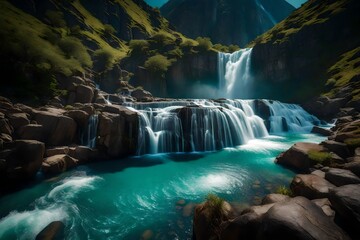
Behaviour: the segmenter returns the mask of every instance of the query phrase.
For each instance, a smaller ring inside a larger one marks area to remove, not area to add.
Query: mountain
[[[214,43],[231,44],[235,44],[243,46],[288,16],[295,8],[284,0],[170,0],[164,6],[160,8],[162,15],[167,18],[176,29],[189,37],[195,38],[199,36],[210,37]]]
[[[103,90],[114,92],[121,87],[120,81],[129,81],[133,74],[139,66],[144,67],[147,60],[154,56],[159,56],[148,63],[160,64],[160,68],[164,71],[184,53],[178,47],[183,44],[194,46],[199,45],[196,41],[187,38],[173,29],[165,18],[161,16],[158,10],[154,9],[141,0],[101,0],[87,1],[83,0],[61,1],[52,0],[40,1],[2,0],[0,4],[0,71],[7,76],[11,76],[11,81],[2,81],[0,93],[13,99],[32,100],[60,95],[66,98],[71,95],[67,86],[70,78],[74,76],[84,77],[93,80]],[[125,61],[130,70],[123,67]]]
[[[359,89],[360,85],[360,33],[358,29],[360,25],[360,18],[358,13],[360,9],[360,2],[355,0],[310,0],[294,12],[286,19],[256,39],[248,46],[253,47],[252,54],[252,68],[254,77],[256,81],[256,92],[252,97],[270,98],[299,103],[309,102],[306,106],[309,111],[323,118],[330,118],[340,111],[340,108],[355,108],[360,109],[359,103],[360,95]],[[320,98],[315,98],[320,95]]]

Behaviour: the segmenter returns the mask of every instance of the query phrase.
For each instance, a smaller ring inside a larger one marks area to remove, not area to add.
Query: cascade
[[[126,104],[128,108],[138,113],[140,122],[139,127],[138,150],[138,154],[174,152],[214,151],[228,147],[233,147],[247,143],[250,139],[260,138],[268,135],[268,128],[271,134],[280,134],[284,132],[309,132],[314,124],[318,124],[321,122],[315,117],[310,115],[298,105],[281,103],[277,101],[260,100],[268,107],[271,115],[268,119],[263,119],[256,115],[256,111],[255,100],[196,100],[180,100],[172,102],[130,103]],[[267,128],[265,123],[269,123]]]
[[[96,146],[96,142],[98,123],[98,115],[94,114],[89,117],[88,122],[87,128],[85,130],[82,134],[81,140],[81,144],[90,148],[95,148]]]
[[[218,58],[219,88],[221,97],[232,98],[247,98],[251,97],[252,84],[251,67],[251,56],[252,48],[248,48],[246,49],[242,49],[233,53],[226,53],[218,52]]]

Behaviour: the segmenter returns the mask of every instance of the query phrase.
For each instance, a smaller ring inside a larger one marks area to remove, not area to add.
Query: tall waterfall
[[[88,124],[86,128],[82,134],[81,139],[81,144],[90,148],[95,148],[96,146],[96,142],[98,123],[98,115],[94,115],[96,114],[92,115],[91,115],[88,120]]]
[[[218,52],[218,69],[219,85],[220,93],[222,97],[231,98],[247,98],[251,97],[252,83],[252,78],[250,69],[251,65],[251,56],[252,48],[246,48],[248,49],[243,49],[230,54],[231,53],[226,53]]]
[[[171,102],[127,104],[128,108],[139,113],[140,122],[138,154],[173,152],[213,151],[228,147],[232,147],[247,143],[250,139],[260,138],[268,135],[267,122],[270,133],[277,134],[285,131],[302,132],[310,131],[312,126],[319,123],[318,119],[310,115],[297,105],[285,104],[276,101],[258,100],[263,102],[268,108],[269,116],[265,119],[260,118],[256,113],[256,100],[182,100]]]

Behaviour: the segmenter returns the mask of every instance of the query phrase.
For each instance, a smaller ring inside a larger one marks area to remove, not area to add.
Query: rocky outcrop
[[[290,187],[293,193],[298,196],[302,196],[306,197],[310,199],[323,198],[327,198],[329,194],[330,189],[335,187],[335,186],[323,178],[320,177],[312,174],[300,174],[296,175],[291,183]]]
[[[290,198],[290,197],[285,195],[279,194],[269,194],[263,198],[261,203],[262,205],[274,203],[280,202],[284,202],[289,200]]]
[[[344,231],[340,228],[327,216],[324,213],[319,207],[307,199],[302,197],[297,197],[285,202],[276,204],[265,213],[262,219],[258,234],[257,239],[329,239],[350,239]]]
[[[325,136],[330,136],[332,134],[331,130],[330,130],[316,126],[314,126],[311,131],[311,133],[314,133]]]
[[[78,165],[78,160],[71,157],[68,155],[63,154],[59,155],[55,155],[44,159],[44,160],[42,164],[42,170],[44,173],[51,174],[57,174],[65,171]]]
[[[282,165],[302,171],[308,171],[309,167],[310,167],[314,164],[313,160],[309,157],[309,152],[311,151],[322,152],[326,152],[326,149],[324,147],[317,144],[311,143],[297,143],[294,145],[288,150],[281,154],[276,158],[275,162]]]
[[[360,178],[355,175],[355,174],[348,170],[335,168],[331,168],[327,170],[325,174],[325,179],[327,180],[336,186],[341,186],[351,184],[360,184]]]
[[[2,193],[25,182],[29,179],[33,178],[39,170],[42,164],[45,147],[43,143],[33,140],[17,140],[10,143],[5,143],[0,153],[0,174],[0,180],[1,184],[0,193]]]
[[[37,234],[35,239],[38,240],[57,240],[64,239],[64,235],[65,225],[63,222],[59,221],[54,221],[47,225],[41,232]]]
[[[137,101],[152,101],[153,99],[153,97],[151,93],[142,89],[136,89],[131,92],[131,96],[137,99]]]
[[[139,127],[139,121],[137,113],[130,110],[126,108],[121,106],[112,105],[110,106],[105,106],[102,113],[99,116],[98,137],[99,135],[98,143],[99,147],[105,147],[108,154],[113,157],[121,157],[136,153],[137,143],[137,139]]]

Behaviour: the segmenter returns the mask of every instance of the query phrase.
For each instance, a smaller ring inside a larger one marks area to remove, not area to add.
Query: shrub
[[[279,186],[275,192],[275,193],[285,195],[292,197],[293,195],[292,191],[290,190],[292,189],[290,189],[285,186]]]
[[[146,40],[132,40],[129,42],[129,46],[133,53],[139,54],[139,53],[143,54],[144,53],[149,49],[149,42]]]
[[[211,49],[213,45],[210,39],[211,38],[206,38],[199,37],[195,39],[198,43],[198,49],[201,51],[207,51]]]
[[[237,45],[232,45],[232,44],[228,46],[228,51],[232,53],[233,52],[240,50],[240,47]]]
[[[104,33],[108,35],[113,35],[117,32],[116,31],[113,26],[109,24],[105,24],[104,27]]]
[[[180,58],[184,55],[182,50],[180,48],[176,48],[168,52],[168,55],[173,56],[177,58]]]
[[[97,71],[103,71],[108,70],[112,68],[115,61],[115,57],[113,53],[109,50],[105,49],[99,49],[94,52],[94,69]]]
[[[221,44],[217,44],[213,45],[213,48],[217,50],[217,51],[224,52],[229,52],[229,48],[228,47]]]
[[[162,74],[167,71],[168,68],[171,64],[170,60],[165,57],[165,56],[158,54],[154,56],[153,56],[146,60],[145,64],[144,65],[145,68],[152,73],[157,74]]]
[[[66,37],[62,39],[61,39],[59,43],[59,47],[63,50],[67,57],[73,57],[78,60],[81,64],[82,66],[91,67],[92,67],[92,61],[90,56],[86,48],[79,39],[72,37]]]
[[[152,38],[156,43],[162,46],[167,45],[172,43],[172,39],[167,35],[164,33],[157,33],[153,35]]]
[[[64,17],[63,13],[59,11],[46,10],[45,15],[51,24],[56,27],[60,27],[62,28],[66,27],[66,22],[63,17]]]

